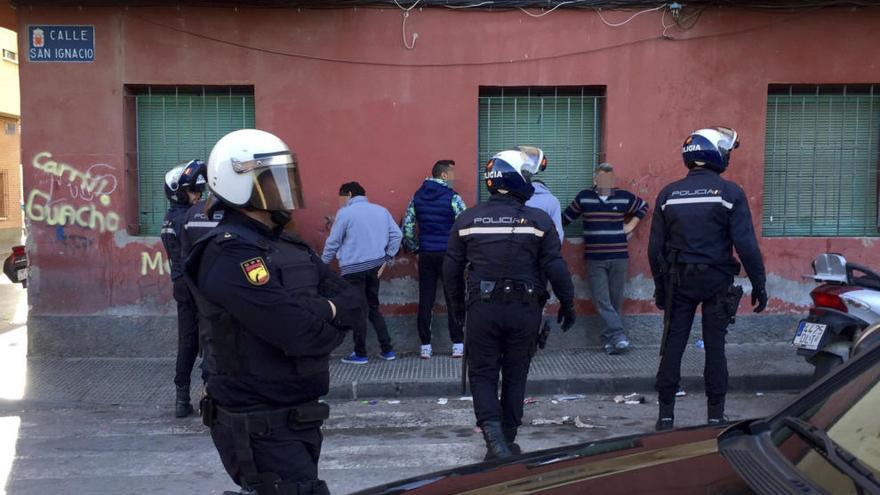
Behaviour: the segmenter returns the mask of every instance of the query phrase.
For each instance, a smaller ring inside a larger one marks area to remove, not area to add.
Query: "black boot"
[[[183,386],[176,386],[175,418],[183,418],[192,414],[194,410],[190,402],[190,388],[188,384]]]
[[[500,422],[494,421],[490,421],[483,424],[481,428],[487,449],[487,453],[484,460],[501,459],[511,457],[512,453],[507,444]]]
[[[517,434],[517,427],[505,426],[503,428],[503,434],[509,449],[513,455],[518,455],[522,454],[522,449],[515,441]]]
[[[724,397],[719,398],[712,398],[707,401],[707,424],[715,426],[728,423],[728,418],[724,415],[725,403]]]
[[[655,431],[666,431],[674,429],[674,402],[670,403],[665,403],[660,400],[658,419],[655,425]]]

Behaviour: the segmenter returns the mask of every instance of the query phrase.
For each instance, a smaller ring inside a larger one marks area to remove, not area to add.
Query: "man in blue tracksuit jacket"
[[[388,361],[396,358],[383,316],[379,310],[379,279],[386,265],[398,252],[402,236],[401,232],[389,211],[381,206],[369,202],[361,185],[354,181],[340,186],[339,194],[341,207],[337,214],[329,236],[325,244],[322,259],[323,263],[329,263],[338,258],[342,277],[359,289],[364,296],[368,307],[368,318],[376,331],[381,349],[380,358]],[[366,321],[364,320],[353,326],[354,352],[341,361],[350,364],[364,364],[368,362],[366,347]]]
[[[532,184],[534,188],[534,193],[530,199],[526,202],[526,206],[537,208],[546,212],[553,221],[561,243],[564,243],[564,232],[562,222],[562,214],[561,205],[559,201],[551,192],[542,181],[536,179],[532,179]]]

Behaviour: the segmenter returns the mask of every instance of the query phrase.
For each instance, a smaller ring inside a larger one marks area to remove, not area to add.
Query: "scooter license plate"
[[[802,349],[816,350],[827,328],[827,325],[802,321],[799,324],[797,331],[792,343],[795,346]]]
[[[22,269],[17,270],[17,279],[20,283],[21,282],[27,279],[28,273],[28,268],[24,268]]]

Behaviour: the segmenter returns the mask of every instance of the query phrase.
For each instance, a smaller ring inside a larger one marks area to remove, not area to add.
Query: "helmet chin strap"
[[[270,219],[275,225],[272,231],[279,232],[292,220],[292,215],[290,211],[286,210],[274,210],[270,212]]]

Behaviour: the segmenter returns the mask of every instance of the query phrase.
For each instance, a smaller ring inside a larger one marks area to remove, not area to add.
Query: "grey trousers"
[[[624,288],[628,264],[628,259],[614,259],[612,260],[587,260],[586,265],[588,278],[593,302],[605,324],[605,328],[602,334],[602,344],[613,344],[626,337],[623,326],[622,315],[622,307],[624,296]]]

